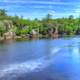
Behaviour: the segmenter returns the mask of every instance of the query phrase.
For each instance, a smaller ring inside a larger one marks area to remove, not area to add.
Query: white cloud
[[[80,8],[78,8],[73,11],[76,13],[80,13]]]
[[[20,3],[33,4],[52,4],[65,5],[71,5],[80,4],[79,2],[74,3],[70,2],[61,2],[60,0],[58,1],[54,0],[56,1],[52,0],[54,1],[34,1],[36,0],[32,1],[22,0],[3,0],[5,1],[0,1],[0,2],[4,2],[8,3],[6,2],[11,3]]]

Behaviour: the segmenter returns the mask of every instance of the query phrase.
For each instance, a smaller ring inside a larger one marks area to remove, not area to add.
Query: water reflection
[[[80,62],[80,47],[78,43],[74,43],[74,44],[68,46],[68,51],[69,49],[68,54],[69,52],[71,56],[73,60],[73,61],[78,62]]]
[[[80,48],[77,46],[76,46],[72,48],[72,56],[74,61],[80,62]]]
[[[0,47],[0,53],[3,53],[1,54],[0,55],[0,80],[79,80],[80,78],[80,44],[77,37],[76,42],[75,39],[64,39],[46,40],[37,40],[26,42],[18,42],[7,44],[1,44]],[[4,53],[6,54],[3,54]]]

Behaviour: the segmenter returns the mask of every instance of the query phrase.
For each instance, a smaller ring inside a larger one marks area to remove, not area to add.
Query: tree
[[[69,20],[71,20],[75,17],[72,15],[71,15],[69,16]]]
[[[6,15],[6,10],[4,9],[0,9],[0,16],[6,16],[7,14]]]
[[[3,22],[1,20],[0,22],[0,36],[3,36],[3,34],[6,30],[6,29]]]
[[[51,14],[47,14],[45,20],[48,22],[52,19],[52,15]]]

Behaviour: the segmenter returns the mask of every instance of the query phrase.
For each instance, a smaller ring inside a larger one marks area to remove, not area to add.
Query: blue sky
[[[74,15],[72,16],[76,17],[80,16],[80,0],[0,0],[0,9],[5,9],[9,12],[6,12],[10,15],[15,16],[13,15],[23,16],[25,18],[33,19],[36,18],[40,18],[38,19],[44,18],[49,12],[53,17],[54,18],[68,17],[70,15]]]

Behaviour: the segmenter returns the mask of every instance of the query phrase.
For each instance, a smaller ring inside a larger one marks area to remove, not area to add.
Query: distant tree
[[[51,14],[47,14],[45,20],[46,18],[47,23],[48,22],[52,19],[52,15]]]
[[[73,14],[72,16],[71,14],[69,17],[70,20],[74,18]]]
[[[6,12],[8,12],[4,9],[0,9],[0,16],[6,16],[7,15]]]

